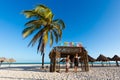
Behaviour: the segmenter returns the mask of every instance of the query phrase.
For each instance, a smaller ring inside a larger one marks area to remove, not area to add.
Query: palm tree
[[[29,18],[31,20],[24,25],[27,26],[23,31],[22,33],[24,38],[28,37],[29,36],[33,33],[36,33],[33,37],[28,46],[32,45],[33,47],[37,41],[38,42],[37,53],[40,51],[41,52],[42,60],[42,68],[44,68],[44,58],[45,52],[44,52],[47,42],[50,42],[50,48],[53,45],[54,39],[56,43],[62,38],[62,31],[65,27],[64,22],[60,19],[53,20],[53,16],[54,16],[51,10],[47,7],[43,5],[39,5],[34,8],[36,9],[28,10],[23,11],[23,14],[27,17],[25,18]],[[50,41],[47,40],[51,39],[50,40]]]

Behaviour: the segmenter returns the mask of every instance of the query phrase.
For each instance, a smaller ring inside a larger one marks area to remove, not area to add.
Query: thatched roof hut
[[[114,61],[120,61],[120,57],[118,55],[114,55],[112,59]]]
[[[6,57],[5,59],[5,57],[0,57],[0,67],[4,61],[5,62]]]
[[[114,61],[116,61],[116,65],[119,66],[118,60],[119,61],[120,61],[120,57],[118,55],[114,55],[112,59]]]
[[[16,62],[16,60],[12,58],[10,58],[9,60],[9,64],[10,63]]]
[[[107,59],[108,58],[101,54],[97,57],[96,61],[102,61],[102,66],[104,66],[103,62],[110,61]]]
[[[72,62],[72,57],[73,59],[77,52],[78,56],[80,56],[83,61],[84,67],[83,66],[82,70],[89,71],[88,60],[87,52],[84,47],[77,47],[63,46],[56,46],[58,47],[54,47],[51,51],[49,55],[51,63],[50,61],[50,71],[53,72],[60,71],[60,64],[59,65],[60,60],[59,62],[60,58],[64,58],[68,56],[66,55],[70,55],[70,58]],[[57,67],[58,65],[59,67]]]
[[[16,60],[12,58],[7,59],[5,60],[8,64],[9,62],[9,68],[10,66],[13,62],[16,62]]]
[[[4,57],[0,57],[0,61],[1,63],[5,61],[6,58]]]

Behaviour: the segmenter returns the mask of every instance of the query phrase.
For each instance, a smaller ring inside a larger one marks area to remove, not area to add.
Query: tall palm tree
[[[39,5],[34,8],[36,9],[28,10],[23,11],[23,13],[26,17],[27,18],[31,20],[24,25],[27,26],[23,31],[22,33],[24,38],[28,37],[29,36],[33,33],[36,33],[33,37],[28,46],[32,45],[33,47],[37,41],[38,42],[37,53],[40,51],[42,56],[42,68],[44,68],[44,61],[45,49],[47,42],[50,42],[50,46],[52,46],[55,39],[56,44],[62,37],[62,31],[65,27],[65,26],[64,22],[60,19],[53,20],[53,16],[54,16],[51,10],[47,7],[43,5]]]

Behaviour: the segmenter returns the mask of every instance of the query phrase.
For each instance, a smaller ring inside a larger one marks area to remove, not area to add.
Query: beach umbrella
[[[12,58],[8,59],[6,59],[6,62],[10,63],[9,64],[9,68],[10,66],[13,62],[16,62],[16,60]]]
[[[119,66],[118,60],[119,61],[120,61],[120,57],[118,55],[114,55],[112,59],[114,61],[116,61],[116,65]]]
[[[1,63],[5,61],[5,57],[0,57],[0,61]]]
[[[92,57],[89,55],[88,56],[88,61],[92,63],[92,67],[93,66],[93,62],[97,61]]]
[[[4,61],[5,63],[5,57],[0,57],[0,67]]]
[[[102,61],[102,65],[103,67],[103,62],[110,61],[107,59],[108,58],[101,54],[97,57],[96,61]]]

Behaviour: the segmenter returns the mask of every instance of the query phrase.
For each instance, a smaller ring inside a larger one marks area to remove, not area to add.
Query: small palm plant
[[[60,19],[53,20],[53,16],[54,16],[51,10],[47,7],[43,5],[39,5],[34,8],[36,9],[28,10],[23,11],[23,13],[26,17],[27,18],[31,20],[24,25],[27,26],[23,31],[22,33],[24,38],[25,38],[31,35],[32,33],[36,33],[33,37],[28,46],[30,45],[34,46],[35,43],[38,42],[37,52],[39,52],[40,50],[42,57],[42,68],[44,68],[44,62],[45,48],[48,41],[50,38],[50,46],[54,45],[53,44],[54,39],[56,42],[57,43],[62,37],[62,31],[65,27],[64,22]]]

